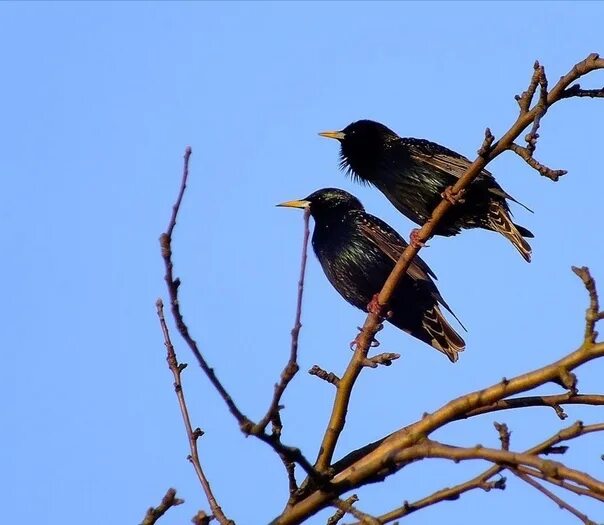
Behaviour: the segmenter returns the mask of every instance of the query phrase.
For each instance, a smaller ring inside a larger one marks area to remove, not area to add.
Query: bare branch
[[[376,368],[378,365],[391,366],[393,361],[400,358],[400,354],[394,353],[384,353],[376,355],[370,358],[366,358],[363,363],[365,367]]]
[[[485,157],[490,151],[492,145],[495,139],[494,135],[491,132],[490,128],[487,127],[485,130],[485,137],[483,142],[477,153],[481,157]]]
[[[495,429],[499,432],[499,438],[501,442],[501,446],[503,450],[509,450],[510,444],[510,437],[511,433],[505,423],[499,423],[495,422],[494,425]]]
[[[564,91],[561,98],[580,97],[600,98],[604,97],[604,88],[596,89],[582,89],[580,84],[575,84],[569,88]]]
[[[566,175],[568,171],[559,169],[557,170],[552,169],[540,163],[532,156],[532,152],[526,147],[520,146],[512,142],[509,149],[518,155],[527,162],[528,165],[537,171],[542,175],[554,181],[558,181],[561,176]]]
[[[524,465],[537,469],[546,476],[554,478],[569,480],[581,485],[599,494],[604,496],[604,482],[594,478],[588,474],[568,467],[560,463],[549,460],[544,460],[532,454],[518,453],[479,446],[469,448],[455,447],[432,441],[426,441],[399,452],[392,460],[400,464],[406,464],[419,458],[436,458],[449,459],[457,462],[472,459],[481,459],[508,466]]]
[[[471,480],[436,492],[431,495],[412,503],[405,502],[403,506],[378,517],[381,522],[385,524],[427,507],[443,501],[458,499],[464,493],[479,488],[488,491],[492,489],[505,489],[506,479],[502,477],[495,481],[487,481],[507,468],[503,465],[494,465]],[[562,441],[569,440],[590,433],[604,431],[604,424],[584,425],[579,421],[562,430],[541,443],[525,451],[524,454],[529,455],[543,454],[551,450]],[[553,479],[544,475],[543,479]],[[519,466],[518,469],[524,469],[524,466]],[[569,485],[566,481],[561,482]],[[541,471],[532,469],[536,472]]]
[[[539,136],[537,132],[540,126],[541,119],[546,113],[548,109],[547,99],[548,91],[548,84],[544,67],[539,65],[538,75],[538,79],[540,91],[539,101],[534,108],[536,112],[531,129],[525,137],[527,144],[526,148],[532,156],[536,148],[537,140]]]
[[[252,425],[251,421],[241,412],[235,403],[201,353],[196,342],[191,336],[182,315],[178,298],[178,289],[180,285],[180,280],[174,278],[173,273],[172,251],[171,247],[172,235],[186,186],[189,173],[189,161],[191,154],[191,148],[187,147],[185,151],[183,173],[180,190],[175,204],[167,230],[160,237],[161,254],[164,261],[166,271],[165,278],[169,293],[172,313],[178,330],[197,360],[200,366],[216,390],[227,405],[230,411],[237,420],[241,429],[248,432]]]
[[[516,466],[516,470],[533,477],[536,477],[574,493],[578,495],[585,496],[604,502],[604,495],[600,495],[588,489],[583,488],[567,481],[545,476],[542,472],[532,468],[524,466]]]
[[[278,454],[283,463],[287,473],[288,479],[288,485],[290,497],[292,497],[299,489],[295,476],[295,463],[286,457],[282,454]]]
[[[564,509],[570,512],[578,518],[586,525],[598,525],[590,519],[584,514],[579,511],[568,503],[547,489],[542,485],[524,473],[512,467],[510,471],[522,480],[535,488],[553,501],[562,509]]]
[[[600,406],[604,404],[604,395],[590,394],[577,394],[565,393],[565,394],[546,396],[532,396],[499,400],[495,403],[475,409],[463,415],[460,419],[464,419],[488,413],[512,409],[544,406],[553,408],[561,419],[566,419],[566,413],[562,417],[560,405],[567,404],[592,405]]]
[[[170,488],[162,499],[161,503],[156,507],[150,507],[140,525],[153,525],[172,507],[184,503],[184,500],[176,498],[176,489]]]
[[[199,428],[193,429],[190,419],[182,385],[181,374],[186,365],[179,365],[165,319],[163,311],[163,302],[159,298],[156,303],[157,313],[162,331],[167,352],[167,361],[174,378],[174,389],[176,393],[186,431],[190,449],[190,455],[187,457],[194,467],[196,473],[204,491],[213,514],[221,525],[235,525],[233,521],[227,518],[216,500],[208,480],[205,475],[201,466],[198,450],[197,440],[204,434]]]
[[[586,344],[594,344],[598,334],[595,330],[596,322],[601,319],[603,315],[599,310],[599,300],[595,282],[590,273],[588,267],[572,267],[573,272],[582,280],[589,295],[590,303],[586,313],[586,317],[585,340]]]
[[[333,385],[337,387],[340,380],[338,376],[331,372],[328,372],[321,368],[317,365],[313,365],[313,367],[307,372],[312,375],[316,376]]]
[[[497,467],[492,467],[491,469],[468,481],[450,488],[445,488],[438,491],[427,497],[412,503],[405,501],[402,506],[377,518],[381,523],[385,524],[405,516],[432,505],[445,501],[455,501],[464,493],[478,488],[488,492],[494,489],[501,490],[505,490],[506,486],[506,477],[500,477],[494,481],[486,481],[497,474]]]
[[[535,61],[534,66],[533,65],[534,71],[530,83],[526,91],[520,95],[516,95],[515,98],[518,103],[520,110],[520,116],[524,115],[528,113],[534,95],[536,91],[537,87],[539,83],[539,79],[541,72],[541,67],[538,61]]]
[[[334,513],[334,515],[329,518],[326,525],[336,525],[345,515],[347,511],[339,509]],[[352,505],[358,501],[359,499],[355,493],[342,502],[348,505]]]
[[[263,432],[268,424],[280,410],[279,404],[282,396],[289,383],[298,371],[299,367],[297,362],[299,334],[302,326],[301,323],[302,303],[304,288],[304,282],[307,259],[307,251],[309,235],[310,234],[309,227],[310,209],[308,207],[304,212],[304,229],[300,271],[298,283],[298,289],[295,319],[294,326],[291,331],[291,343],[290,356],[288,362],[282,372],[279,383],[275,387],[274,396],[265,416],[255,427],[254,432]]]
[[[358,519],[361,525],[380,525],[381,523],[378,519],[356,509],[353,505],[353,503],[350,498],[344,501],[338,498],[336,498],[332,504],[345,513],[347,513]]]
[[[278,454],[282,455],[290,461],[298,463],[307,473],[309,477],[316,481],[324,482],[324,478],[318,474],[310,463],[302,454],[298,448],[283,445],[278,434],[269,435],[255,425],[248,417],[243,414],[218,378],[201,353],[196,342],[191,336],[182,316],[178,295],[180,280],[174,277],[173,272],[172,251],[171,247],[172,235],[186,186],[189,172],[189,161],[191,153],[191,148],[187,147],[184,158],[183,176],[179,193],[167,230],[160,237],[161,254],[166,268],[165,279],[170,297],[171,309],[178,331],[193,353],[203,371],[226,404],[230,411],[236,419],[242,432],[247,435],[253,435],[273,448]]]
[[[213,518],[212,516],[208,516],[203,510],[199,510],[192,519],[191,522],[195,525],[210,525],[210,523]]]

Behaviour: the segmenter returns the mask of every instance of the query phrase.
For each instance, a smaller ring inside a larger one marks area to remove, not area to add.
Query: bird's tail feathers
[[[461,337],[450,325],[442,313],[437,304],[430,309],[426,311],[422,320],[422,325],[429,337],[428,343],[433,347],[447,356],[452,363],[458,361],[458,353],[465,349],[465,342]]]
[[[506,209],[499,202],[492,202],[489,209],[489,226],[495,231],[500,233],[510,240],[514,246],[520,253],[527,262],[531,262],[531,247],[523,237],[523,234],[528,237],[533,237],[532,233],[524,228],[516,225],[513,223]]]
[[[506,198],[519,205],[531,213],[534,213],[534,211],[530,208],[524,204],[514,198],[508,194],[506,194]]]
[[[514,224],[517,229],[521,235],[522,237],[529,238],[534,238],[534,234],[529,230],[524,227],[517,224]]]
[[[444,299],[440,294],[441,293],[437,293],[436,298],[440,305],[442,305],[455,319],[463,329],[466,333],[468,331],[466,327],[452,310],[445,300]]]

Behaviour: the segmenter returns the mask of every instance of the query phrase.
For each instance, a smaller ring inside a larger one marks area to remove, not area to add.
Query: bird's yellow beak
[[[323,137],[339,140],[341,140],[340,141],[345,139],[345,134],[341,131],[328,131],[324,132],[320,132],[319,135]]]
[[[305,209],[309,207],[310,205],[310,201],[302,200],[291,200],[293,201],[288,201],[281,203],[276,206],[280,207],[284,207],[293,208]]]

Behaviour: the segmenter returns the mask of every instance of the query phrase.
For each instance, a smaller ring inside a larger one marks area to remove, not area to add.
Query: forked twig
[[[156,507],[150,507],[140,525],[153,525],[172,507],[184,503],[184,500],[176,498],[176,489],[170,488],[162,499],[161,503]]]
[[[194,468],[208,501],[213,514],[221,525],[235,525],[234,521],[227,518],[216,500],[208,480],[201,466],[198,450],[198,440],[204,433],[198,428],[193,429],[190,418],[186,402],[182,385],[181,374],[186,365],[178,363],[177,359],[163,312],[163,302],[159,298],[156,303],[157,313],[162,331],[167,352],[167,361],[174,378],[174,388],[179,404],[190,448],[190,454],[188,458]]]
[[[279,383],[275,385],[275,390],[273,398],[265,416],[259,421],[254,430],[257,432],[263,432],[268,424],[280,410],[279,404],[284,391],[299,369],[297,360],[299,335],[302,326],[301,320],[305,273],[306,269],[308,241],[310,233],[309,226],[310,210],[308,207],[304,212],[304,229],[301,258],[300,272],[298,282],[295,320],[294,325],[291,331],[291,346],[289,359],[281,374]]]

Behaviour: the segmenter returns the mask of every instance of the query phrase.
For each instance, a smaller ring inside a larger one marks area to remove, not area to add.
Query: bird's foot
[[[384,305],[380,304],[379,299],[379,294],[374,294],[370,302],[368,303],[367,308],[368,313],[371,313],[380,317],[383,317],[383,311]]]
[[[425,242],[420,240],[419,237],[420,228],[414,228],[410,233],[410,245],[414,247],[419,249],[420,248],[428,246]]]
[[[463,204],[465,201],[463,197],[465,193],[465,188],[459,191],[454,193],[452,186],[448,186],[441,194],[442,199],[443,198],[453,205],[459,204]]]
[[[363,327],[356,327],[359,331],[359,333],[355,338],[349,345],[351,350],[354,351],[359,343],[359,339],[363,331]],[[377,347],[381,344],[380,343],[377,339],[373,338],[369,346],[373,348]],[[380,328],[381,330],[381,326],[380,324]]]

